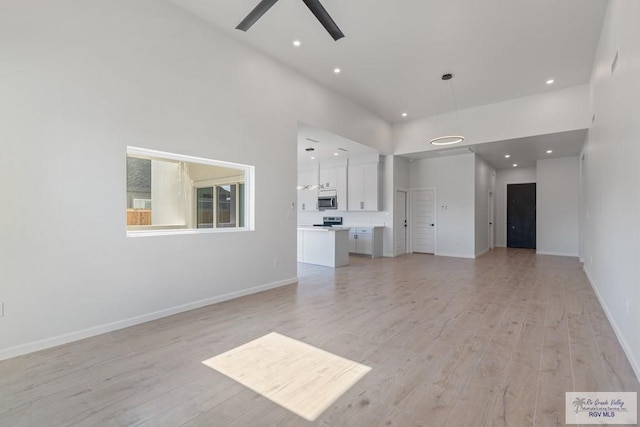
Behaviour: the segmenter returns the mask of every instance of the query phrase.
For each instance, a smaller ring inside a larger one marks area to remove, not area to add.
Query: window
[[[128,235],[140,235],[176,233],[247,230],[253,229],[253,166],[244,165],[161,152],[133,147],[127,147],[127,211],[126,220]]]
[[[197,190],[197,228],[227,228],[244,227],[244,188],[245,184],[241,182],[230,184],[224,184],[199,188]],[[214,204],[214,193],[216,195]]]

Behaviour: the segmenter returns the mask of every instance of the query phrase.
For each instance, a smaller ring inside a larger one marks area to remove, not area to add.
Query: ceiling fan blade
[[[322,5],[319,0],[303,0],[303,1],[320,22],[333,38],[336,41],[344,37],[344,35],[337,25]]]
[[[262,0],[235,28],[246,32],[251,26],[267,12],[278,0]]]

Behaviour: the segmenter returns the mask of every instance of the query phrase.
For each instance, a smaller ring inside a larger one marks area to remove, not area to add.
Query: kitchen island
[[[326,266],[331,267],[337,267],[347,265],[349,261],[349,227],[327,227],[299,226],[297,230],[297,261],[300,262]]]

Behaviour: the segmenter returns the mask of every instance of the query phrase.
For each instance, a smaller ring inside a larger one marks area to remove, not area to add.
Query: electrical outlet
[[[0,302],[0,318],[3,317],[4,317],[4,302]]]
[[[625,297],[625,308],[627,316],[629,313],[630,315],[630,302],[628,297]]]
[[[273,265],[275,268],[278,264],[278,259],[279,258],[275,257],[273,259]]]

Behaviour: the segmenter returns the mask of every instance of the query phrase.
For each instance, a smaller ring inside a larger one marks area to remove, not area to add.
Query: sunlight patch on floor
[[[277,333],[271,333],[255,340],[202,362],[204,364],[251,389],[292,412],[310,421],[314,420],[362,377],[369,372],[371,368]]]

